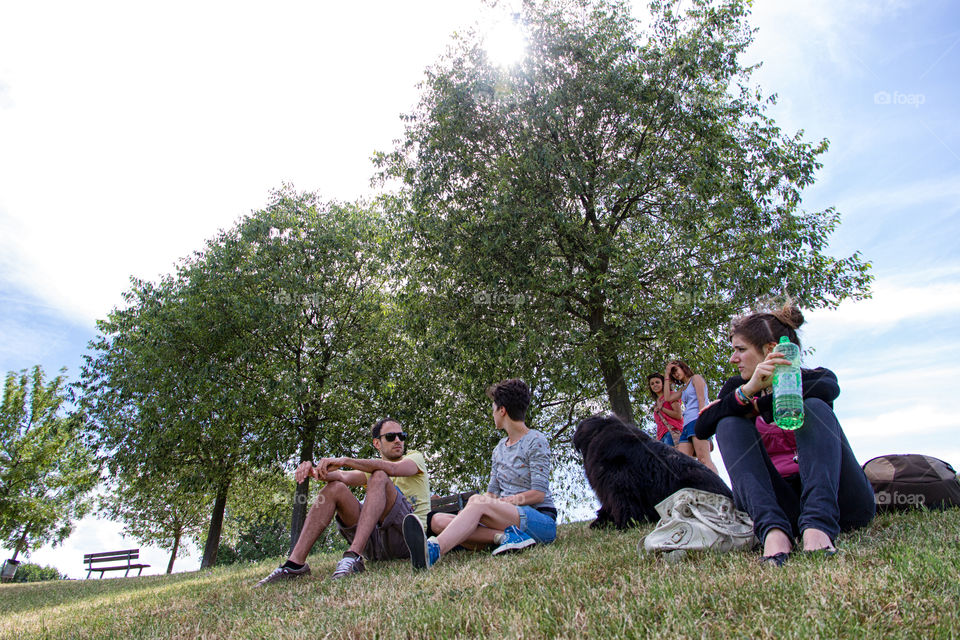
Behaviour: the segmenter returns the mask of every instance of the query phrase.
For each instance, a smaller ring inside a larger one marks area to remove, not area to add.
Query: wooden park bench
[[[468,491],[444,496],[434,496],[431,500],[431,511],[435,512],[450,513],[456,514],[464,507],[471,496],[477,494],[477,491]]]
[[[134,560],[138,560],[139,556],[139,549],[130,549],[126,550],[84,554],[84,562],[88,570],[87,579],[89,579],[91,573],[95,571],[99,571],[101,580],[105,571],[112,571],[125,570],[125,577],[129,576],[130,569],[138,569],[138,576],[142,573],[142,569],[151,566],[148,564],[133,563]],[[116,564],[104,567],[93,565],[97,564],[114,563],[122,563],[126,561],[126,564]]]

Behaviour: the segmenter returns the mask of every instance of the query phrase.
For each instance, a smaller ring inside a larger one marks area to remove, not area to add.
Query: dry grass
[[[0,636],[39,638],[354,638],[376,637],[423,638],[472,637],[523,638],[558,637],[698,637],[721,638],[863,637],[954,638],[960,636],[960,508],[953,511],[879,517],[869,529],[840,539],[842,553],[833,558],[795,557],[781,570],[757,566],[755,554],[696,554],[673,566],[654,556],[637,555],[637,543],[649,528],[625,533],[591,531],[581,524],[562,527],[557,543],[508,557],[491,558],[485,553],[453,553],[428,573],[413,574],[406,562],[369,563],[367,573],[337,582],[328,579],[337,558],[333,555],[312,555],[313,576],[253,591],[250,586],[274,567],[275,563],[227,567],[201,573],[121,579],[5,585],[0,589]]]

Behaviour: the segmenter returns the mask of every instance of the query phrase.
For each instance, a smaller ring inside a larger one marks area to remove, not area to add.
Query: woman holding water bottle
[[[853,453],[833,410],[833,402],[840,392],[835,374],[826,368],[801,369],[804,417],[802,427],[790,432],[775,425],[771,389],[775,367],[792,364],[775,349],[782,336],[800,346],[796,331],[803,322],[802,312],[790,303],[772,313],[755,313],[733,320],[731,328],[732,362],[740,374],[729,379],[720,391],[719,398],[702,410],[696,424],[696,435],[703,440],[716,434],[722,457],[729,473],[737,506],[752,516],[755,533],[763,545],[763,562],[781,567],[798,539],[804,552],[835,553],[834,541],[839,532],[867,525],[875,514],[874,493]]]

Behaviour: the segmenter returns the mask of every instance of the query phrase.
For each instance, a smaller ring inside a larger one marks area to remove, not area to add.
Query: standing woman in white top
[[[695,374],[687,364],[680,360],[673,360],[668,363],[664,375],[665,381],[664,400],[672,402],[683,400],[683,429],[676,447],[679,451],[697,459],[716,474],[718,470],[712,461],[710,452],[711,444],[709,440],[701,440],[695,437],[695,426],[701,408],[706,407],[709,402],[706,380],[700,375]],[[674,390],[674,385],[683,385],[681,390]]]

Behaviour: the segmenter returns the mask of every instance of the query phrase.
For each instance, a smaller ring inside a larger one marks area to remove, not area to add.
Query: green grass
[[[454,553],[429,572],[414,575],[407,562],[368,563],[366,573],[339,581],[329,580],[337,555],[311,555],[312,576],[254,591],[249,587],[275,567],[276,562],[226,567],[204,572],[136,578],[36,583],[0,586],[0,637],[57,638],[431,638],[462,637],[521,638],[681,637],[734,638],[851,637],[957,638],[960,628],[960,508],[945,512],[880,516],[867,530],[840,537],[841,554],[832,558],[793,557],[783,569],[758,566],[756,553],[693,554],[674,566],[655,556],[637,554],[637,544],[650,527],[628,532],[590,531],[583,523],[561,527],[557,543],[494,559],[487,553]]]

